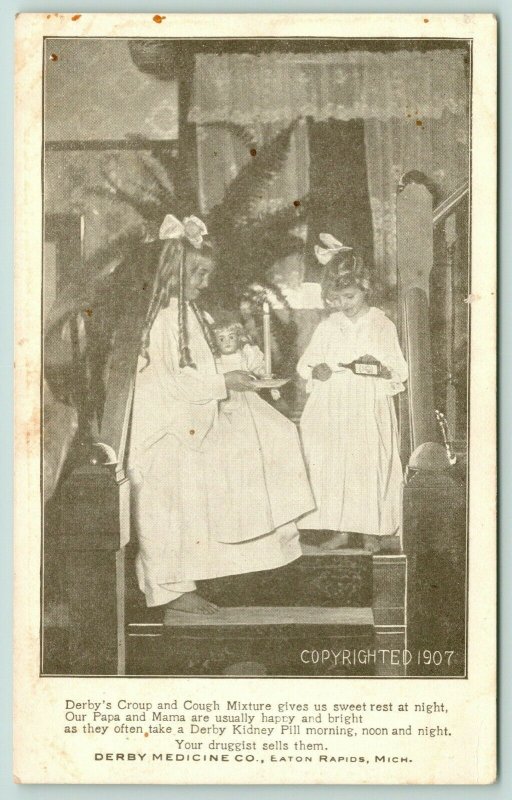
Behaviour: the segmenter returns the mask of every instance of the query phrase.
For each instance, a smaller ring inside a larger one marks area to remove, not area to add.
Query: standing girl
[[[364,534],[365,548],[377,552],[381,547],[382,538],[398,534],[401,517],[402,473],[398,447],[397,424],[393,396],[404,389],[403,382],[407,377],[407,366],[400,348],[395,326],[380,309],[370,305],[371,292],[368,275],[340,243],[330,237],[329,249],[317,248],[317,258],[327,266],[322,288],[324,299],[334,312],[317,326],[309,345],[298,363],[298,372],[307,382],[309,396],[301,420],[301,431],[305,455],[317,508],[302,519],[300,525],[302,529],[328,531],[332,535],[322,546],[330,550],[346,545],[351,533]]]

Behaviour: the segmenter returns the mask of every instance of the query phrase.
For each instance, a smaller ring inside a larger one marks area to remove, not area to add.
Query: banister
[[[441,203],[433,210],[433,226],[437,225],[446,219],[469,193],[469,183],[467,180],[453,192]]]
[[[114,462],[116,478],[119,483],[125,478],[129,427],[132,407],[136,370],[146,307],[129,311],[124,315],[116,332],[109,367],[109,371],[106,389],[106,396],[99,434],[99,442],[116,455],[110,459],[110,463]]]
[[[98,437],[88,450],[88,460],[74,468],[61,486],[59,522],[56,531],[55,550],[62,559],[64,601],[68,606],[70,619],[67,651],[69,674],[121,675],[125,673],[125,548],[130,539],[130,484],[126,474],[130,421],[141,335],[148,299],[135,291],[117,326],[110,357],[106,387],[106,396]]]
[[[465,181],[446,198],[439,203],[439,198],[441,193],[440,187],[429,177],[421,171],[417,170],[411,170],[402,175],[397,186],[397,194],[399,195],[405,188],[411,184],[417,184],[422,185],[430,192],[434,203],[438,203],[434,208],[433,213],[433,225],[435,226],[448,217],[459,204],[469,193],[469,181]]]

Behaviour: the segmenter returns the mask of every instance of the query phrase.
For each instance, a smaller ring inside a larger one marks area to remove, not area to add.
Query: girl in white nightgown
[[[160,237],[169,240],[164,244],[145,328],[144,353],[140,356],[135,388],[129,460],[139,547],[136,565],[140,588],[145,593],[147,606],[167,605],[170,612],[215,613],[216,607],[196,593],[196,580],[274,568],[289,563],[301,555],[296,519],[314,507],[298,439],[273,443],[271,459],[286,479],[278,484],[266,472],[257,429],[250,415],[245,415],[243,438],[218,409],[231,393],[251,392],[255,381],[243,368],[220,372],[214,357],[215,345],[208,318],[193,302],[207,285],[213,266],[212,254],[202,240],[204,225],[194,217],[182,223],[169,215],[162,226]]]
[[[349,533],[364,534],[365,548],[376,551],[380,548],[380,537],[392,536],[398,532],[401,520],[402,468],[399,455],[396,417],[393,396],[402,391],[408,372],[393,322],[379,309],[368,304],[369,280],[365,272],[355,266],[352,256],[347,258],[344,247],[342,252],[334,251],[323,289],[327,302],[337,310],[319,324],[297,367],[299,373],[307,382],[309,396],[301,420],[301,435],[317,510],[301,519],[299,528],[328,531],[333,535],[321,546],[332,549],[348,544]],[[340,364],[351,364],[359,359],[377,365],[379,376],[357,374]]]

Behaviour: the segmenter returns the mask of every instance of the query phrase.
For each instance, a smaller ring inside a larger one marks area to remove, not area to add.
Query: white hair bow
[[[195,216],[185,217],[182,222],[171,214],[167,214],[164,219],[159,230],[159,237],[161,240],[172,239],[180,239],[184,237],[198,250],[201,246],[203,241],[203,237],[208,233],[206,226],[202,220]]]
[[[320,239],[326,247],[320,247],[319,245],[315,245],[314,249],[315,255],[320,264],[325,265],[330,262],[334,255],[341,252],[350,252],[353,248],[344,245],[333,236],[327,233],[320,233],[319,236]]]

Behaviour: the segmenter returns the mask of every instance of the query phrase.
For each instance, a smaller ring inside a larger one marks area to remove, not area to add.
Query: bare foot
[[[322,549],[329,550],[335,550],[343,547],[347,547],[349,543],[349,533],[345,532],[341,532],[339,533],[335,533],[325,541],[318,546]]]
[[[187,592],[181,595],[175,600],[168,603],[165,607],[166,611],[177,611],[196,614],[211,615],[217,612],[218,607],[214,604],[199,595],[195,590],[191,592]]]

